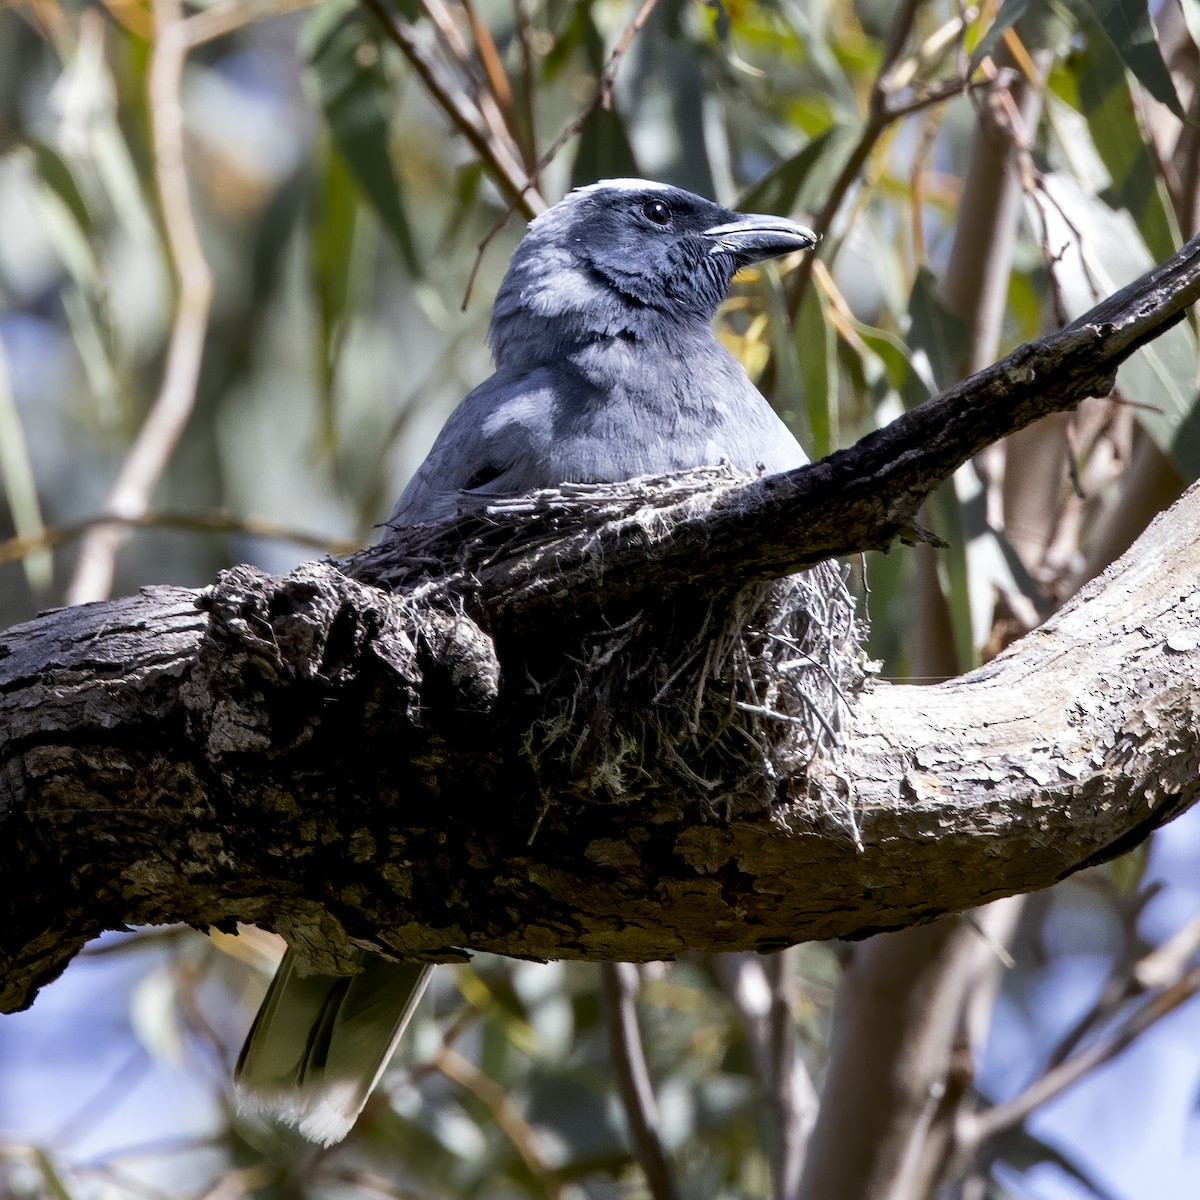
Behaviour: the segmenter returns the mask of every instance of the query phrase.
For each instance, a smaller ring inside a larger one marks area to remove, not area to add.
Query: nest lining
[[[796,797],[817,802],[819,814],[858,841],[852,798],[815,780],[814,761],[827,761],[867,672],[863,623],[857,616],[845,566],[829,561],[785,578],[747,585],[722,595],[672,595],[661,607],[552,646],[523,649],[520,670],[505,664],[528,696],[536,695],[538,717],[530,726],[524,750],[543,784],[547,803],[569,791],[581,800],[623,802],[635,796],[698,797],[706,812],[718,818],[786,807],[794,814]],[[567,484],[514,499],[464,497],[462,516],[449,525],[397,529],[346,565],[349,574],[457,609],[467,606],[481,570],[522,557],[553,574],[556,545],[582,537],[598,549],[595,530],[616,521],[632,535],[653,539],[712,505],[713,496],[747,481],[726,466],[614,484]],[[603,559],[596,553],[595,570],[603,572]]]

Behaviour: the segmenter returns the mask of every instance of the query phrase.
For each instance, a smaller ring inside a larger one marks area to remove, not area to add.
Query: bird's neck
[[[489,338],[498,369],[529,370],[608,352],[628,354],[652,349],[659,356],[687,355],[712,345],[711,314],[696,307],[668,303],[656,304],[640,298],[589,267],[577,255],[548,250],[537,257],[516,255],[494,303]]]
[[[715,338],[709,321],[698,318],[682,319],[644,311],[631,313],[575,312],[544,316],[526,312],[498,322],[493,316],[490,338],[497,368],[529,370],[570,362],[578,366],[615,355],[625,359],[653,352],[656,362],[677,358],[690,359],[700,351],[712,348]]]

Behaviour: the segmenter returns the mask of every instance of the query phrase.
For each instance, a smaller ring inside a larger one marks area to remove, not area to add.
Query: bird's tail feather
[[[241,1050],[235,1074],[241,1104],[285,1120],[311,1140],[328,1146],[344,1137],[354,1123],[392,1055],[427,984],[432,967],[426,964],[395,962],[360,951],[359,974],[334,976],[312,972],[297,953],[287,950]]]

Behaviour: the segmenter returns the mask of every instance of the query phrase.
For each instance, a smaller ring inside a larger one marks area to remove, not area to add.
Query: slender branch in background
[[[523,142],[518,136],[515,103],[510,84],[497,46],[489,28],[479,17],[472,0],[460,0],[469,24],[488,87],[482,92],[481,101],[486,101],[494,115],[492,119],[499,121],[514,151],[521,157],[527,176],[532,176],[536,157],[536,147]],[[489,115],[485,109],[485,119]]]
[[[795,1019],[790,1001],[794,983],[793,955],[785,952],[765,957],[753,954],[726,954],[714,957],[714,967],[741,1020],[763,1098],[770,1107],[775,1136],[772,1151],[773,1193],[777,1200],[789,1200],[796,1195],[809,1134],[817,1116],[818,1098],[809,1073],[799,1053]]]
[[[496,142],[485,127],[478,110],[460,87],[443,79],[437,67],[427,56],[418,43],[415,28],[404,18],[388,10],[382,0],[362,0],[389,38],[396,44],[422,80],[431,97],[473,147],[514,208],[530,219],[546,207],[545,201],[534,189],[522,167],[505,145]]]
[[[970,1122],[963,1140],[976,1146],[993,1137],[1020,1124],[1035,1110],[1120,1053],[1137,1038],[1200,991],[1200,964],[1180,974],[1174,981],[1133,1012],[1128,1018],[1096,1043],[1053,1068],[1016,1097],[982,1112]]]
[[[1135,963],[1125,962],[1114,969],[1101,992],[1089,1009],[1077,1020],[1059,1042],[1047,1059],[1043,1074],[1049,1074],[1070,1058],[1088,1035],[1115,1014],[1124,1003],[1157,988],[1166,987],[1182,975],[1188,964],[1200,949],[1200,916],[1196,916],[1162,944],[1147,953]]]
[[[274,1172],[268,1164],[257,1164],[249,1167],[234,1168],[225,1172],[212,1187],[200,1194],[197,1200],[241,1200],[245,1196],[268,1186],[274,1177]]]
[[[940,1111],[949,1060],[959,1026],[962,997],[984,954],[978,937],[966,923],[950,918],[899,932],[881,934],[851,948],[835,1000],[828,1069],[798,1195],[800,1200],[861,1200],[865,1197],[924,1197],[933,1193],[920,1185],[923,1151],[930,1127]]]
[[[808,1138],[815,1123],[819,1100],[807,1068],[800,1056],[793,1003],[795,992],[795,952],[788,951],[763,958],[762,964],[769,988],[770,1004],[766,1020],[773,1074],[771,1102],[776,1114],[777,1137],[776,1164],[777,1168],[776,1193],[780,1200],[788,1200],[796,1194],[799,1185]]]
[[[443,0],[419,0],[421,7],[440,37],[445,48],[464,71],[470,76],[473,70],[469,46],[459,30]]]
[[[459,0],[467,18],[488,83],[499,107],[510,119],[515,112],[515,105],[509,81],[505,72],[497,46],[488,27],[479,17],[472,0]]]
[[[189,196],[180,92],[188,42],[181,0],[154,0],[155,32],[148,81],[155,180],[169,255],[180,288],[160,390],[129,452],[103,507],[106,515],[127,520],[142,516],[148,509],[150,497],[181,436],[194,408],[213,290],[212,276],[199,239]],[[64,603],[72,605],[106,598],[112,590],[116,557],[127,532],[116,523],[97,526],[85,536]]]
[[[419,1193],[377,1173],[366,1169],[340,1166],[326,1172],[327,1178],[357,1189],[361,1192],[373,1193],[396,1200],[422,1200],[427,1193]]]
[[[323,537],[304,530],[291,528],[253,517],[240,517],[220,512],[198,513],[165,513],[149,510],[135,517],[123,518],[103,515],[43,529],[37,536],[16,536],[0,542],[0,565],[21,560],[29,556],[66,545],[101,526],[116,525],[131,529],[162,529],[193,533],[242,535],[289,543],[334,555],[349,554],[360,545],[359,540]]]
[[[48,1140],[49,1144],[61,1147],[85,1137],[112,1112],[114,1105],[120,1097],[128,1095],[151,1069],[152,1064],[139,1045],[134,1048],[98,1087],[81,1099],[72,1096],[71,1101],[78,1101],[54,1129]]]
[[[995,103],[981,111],[972,143],[952,249],[937,293],[948,310],[968,324],[971,340],[968,362],[962,364],[965,375],[976,372],[994,360],[999,348],[1023,195],[1032,182],[1027,173],[1031,163],[1027,157],[1042,110],[1042,95],[1051,60],[1048,55],[1039,55],[1038,63],[1028,63],[1033,75],[1014,80],[1012,88],[998,87],[991,93]],[[1008,66],[1008,59],[1001,58],[999,66]]]
[[[859,138],[812,223],[813,230],[821,237],[828,232],[847,194],[858,179],[862,168],[891,119],[887,109],[890,75],[906,43],[922,0],[902,0],[897,9],[884,53],[869,94],[867,119]],[[788,282],[788,298],[789,310],[794,320],[811,280],[813,255],[805,255]]]
[[[929,114],[928,118],[922,122],[918,137],[918,142],[912,156],[910,211],[910,235],[914,267],[926,267],[927,257],[924,230],[924,216],[928,200],[926,185],[930,170],[930,159],[933,152],[936,135],[941,126],[945,113],[944,108]],[[825,287],[818,275],[818,286]]]
[[[198,11],[184,21],[184,36],[189,50],[218,38],[235,32],[251,24],[276,16],[313,7],[319,0],[226,0],[216,6]]]
[[[649,1076],[636,1013],[636,998],[639,987],[638,969],[633,963],[599,963],[603,1017],[608,1037],[611,1062],[617,1088],[627,1120],[635,1154],[645,1174],[649,1191],[655,1200],[679,1200],[680,1195],[670,1162],[658,1132],[659,1116]]]
[[[440,35],[443,43],[464,74],[469,85],[469,93],[464,92],[483,125],[496,143],[513,162],[522,156],[522,152],[512,132],[512,106],[511,93],[494,44],[487,29],[472,19],[473,13],[467,11],[479,60],[483,67],[483,78],[479,76],[471,49],[443,0],[420,0],[421,6]],[[491,46],[491,62],[485,48],[484,40]],[[499,82],[493,72],[498,70]]]
[[[29,0],[28,5],[16,5],[17,11],[24,17],[26,8],[33,17],[34,24],[61,54],[74,45],[76,38],[70,22],[61,6],[56,3],[50,3],[45,0]]]
[[[579,133],[589,117],[599,108],[611,108],[612,92],[620,62],[632,44],[634,38],[646,23],[659,0],[644,0],[614,47],[592,94],[572,120],[562,131],[548,149],[538,160],[527,185],[530,189],[570,140]],[[512,200],[497,221],[480,242],[464,293],[462,308],[466,308],[483,255],[491,241],[506,225],[518,203]],[[378,0],[365,0],[370,5]]]
[[[989,74],[976,79],[955,78],[932,86],[915,94],[907,100],[887,105],[886,116],[889,124],[898,119],[911,115],[965,94],[972,94],[1005,82],[1003,78]]]
[[[433,1064],[441,1074],[473,1095],[485,1105],[526,1166],[551,1200],[560,1200],[565,1191],[565,1183],[545,1160],[537,1145],[537,1133],[513,1103],[505,1089],[457,1051],[445,1046],[436,1054]]]
[[[1131,976],[1138,990],[1146,991],[1159,987],[1167,987],[1183,975],[1188,965],[1200,950],[1200,915],[1195,915],[1174,934],[1160,945],[1147,952],[1133,967]]]
[[[568,142],[581,131],[588,118],[599,108],[611,109],[613,88],[621,61],[656,7],[657,0],[643,0],[642,4],[618,40],[605,65],[593,93],[573,119],[563,130],[538,161],[538,172],[544,171]]]
[[[515,25],[521,52],[522,82],[521,106],[526,135],[521,144],[529,152],[528,167],[531,182],[540,190],[540,173],[536,157],[536,149],[538,142],[536,108],[534,101],[536,90],[535,68],[536,64],[532,25],[522,0],[513,0]]]
[[[848,193],[858,180],[865,164],[889,126],[899,120],[963,94],[974,95],[982,89],[1004,85],[1004,79],[991,71],[985,59],[982,77],[972,80],[965,75],[933,85],[901,102],[890,99],[893,87],[892,75],[911,29],[921,0],[907,0],[897,11],[884,55],[870,92],[867,118],[860,136],[819,211],[811,220],[812,229],[820,236],[826,235],[832,227]],[[787,281],[788,308],[793,321],[810,286],[816,258],[805,254]],[[768,391],[772,384],[770,363],[761,384]],[[965,9],[959,19],[965,29],[970,13]]]

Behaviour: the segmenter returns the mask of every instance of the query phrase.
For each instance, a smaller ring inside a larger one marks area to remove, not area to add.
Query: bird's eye
[[[672,217],[671,209],[665,202],[656,199],[647,201],[642,205],[642,214],[652,223],[662,226],[668,225]]]

